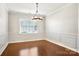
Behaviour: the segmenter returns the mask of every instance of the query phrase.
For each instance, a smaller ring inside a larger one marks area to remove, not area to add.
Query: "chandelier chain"
[[[36,14],[33,16],[32,20],[43,20],[43,17],[41,16],[39,16],[38,11],[38,3],[36,3]]]
[[[38,3],[36,3],[36,14],[38,14]]]

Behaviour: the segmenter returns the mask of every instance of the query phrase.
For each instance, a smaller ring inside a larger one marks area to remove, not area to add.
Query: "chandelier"
[[[33,20],[43,20],[43,17],[39,15],[41,14],[38,14],[38,3],[36,3],[36,12],[32,19]]]

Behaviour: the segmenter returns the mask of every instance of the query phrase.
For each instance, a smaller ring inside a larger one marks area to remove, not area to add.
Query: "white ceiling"
[[[30,13],[34,14],[35,12],[35,7],[36,7],[35,3],[7,3],[8,10],[11,11],[15,11],[19,12]],[[54,11],[59,8],[67,4],[65,3],[39,3],[39,14],[45,15],[46,16]]]

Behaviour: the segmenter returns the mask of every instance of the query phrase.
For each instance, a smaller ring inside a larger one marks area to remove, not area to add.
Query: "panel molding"
[[[6,34],[0,34],[0,56],[2,53],[8,45],[8,35]]]
[[[6,44],[0,49],[0,55],[1,55],[8,45],[8,43],[4,43]]]

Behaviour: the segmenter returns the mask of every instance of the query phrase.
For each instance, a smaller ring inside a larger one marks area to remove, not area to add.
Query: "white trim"
[[[46,16],[49,16],[55,14],[60,11],[66,8],[67,7],[71,6],[72,4],[73,6],[73,3],[69,3],[56,9],[51,13],[50,13]]]
[[[19,41],[13,41],[7,43],[13,43],[24,42],[34,41],[41,40],[46,40],[44,39],[34,39],[30,40],[25,40],[21,41],[23,40]]]
[[[71,50],[79,53],[79,51],[77,51],[77,49],[72,48],[65,45],[59,42],[53,41],[54,40],[45,39],[48,41],[58,45],[69,49]]]
[[[6,43],[0,50],[0,55],[1,55],[8,45],[8,43]]]

